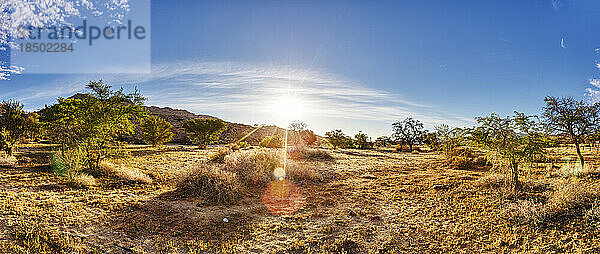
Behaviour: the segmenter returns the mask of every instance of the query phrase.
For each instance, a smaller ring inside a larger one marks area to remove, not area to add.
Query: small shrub
[[[245,184],[256,187],[262,187],[273,180],[273,173],[276,168],[282,166],[282,158],[274,152],[263,149],[258,150],[246,151],[237,151],[226,156],[224,160],[224,169],[236,173]]]
[[[10,156],[6,155],[8,156],[0,156],[0,167],[12,167],[16,165],[17,164],[17,160],[14,156]]]
[[[475,186],[485,188],[496,188],[505,186],[505,185],[508,181],[506,175],[502,174],[490,174],[480,178],[475,182]]]
[[[84,167],[85,163],[85,158],[83,153],[81,149],[76,148],[72,148],[61,152],[54,153],[51,158],[50,164],[53,172],[57,176],[71,180],[77,175],[81,172]]]
[[[100,168],[107,173],[112,174],[120,178],[125,180],[139,183],[148,184],[152,183],[152,178],[151,178],[143,172],[138,169],[131,167],[127,167],[123,165],[119,164],[115,164],[108,162],[103,162],[100,164]]]
[[[334,160],[334,159],[327,151],[318,149],[310,149],[305,146],[300,145],[293,147],[289,147],[287,151],[287,155],[292,159],[297,160]]]
[[[588,165],[582,166],[580,163],[567,161],[566,163],[561,166],[557,173],[561,176],[566,178],[571,177],[579,177],[596,176],[600,175],[600,168],[596,168],[592,166]]]
[[[215,165],[200,165],[197,167],[192,169],[183,179],[177,186],[177,191],[186,197],[191,198],[201,197],[205,203],[217,205],[220,204],[231,204],[241,198],[242,194],[242,188],[236,174],[235,173],[226,171]]]
[[[503,211],[504,215],[509,217],[513,220],[518,222],[536,225],[538,225],[542,223],[546,220],[547,216],[544,205],[540,203],[528,200],[520,200],[515,203],[509,204]]]
[[[226,156],[232,152],[232,150],[236,150],[235,149],[229,148],[219,148],[217,151],[209,156],[209,160],[210,162],[219,163],[224,163],[225,157]]]
[[[96,179],[92,176],[87,174],[79,174],[72,178],[70,182],[75,186],[81,188],[88,188],[96,185],[97,183]]]
[[[259,144],[260,147],[271,148],[279,148],[283,147],[283,139],[281,136],[277,135],[273,136],[267,136],[263,138]]]
[[[295,183],[300,184],[305,184],[318,182],[323,180],[322,175],[318,171],[313,168],[303,165],[292,163],[288,163],[286,170],[286,178]]]
[[[576,213],[581,210],[590,206],[598,199],[598,195],[597,188],[588,184],[578,181],[570,181],[572,182],[565,183],[559,186],[554,192],[547,203],[547,211],[550,215],[555,216],[571,213]]]
[[[246,141],[242,141],[238,143],[240,149],[243,149],[249,147],[249,145]]]
[[[591,205],[593,206],[585,212],[584,219],[589,222],[600,222],[600,204],[597,203],[599,202],[593,202],[595,203]]]

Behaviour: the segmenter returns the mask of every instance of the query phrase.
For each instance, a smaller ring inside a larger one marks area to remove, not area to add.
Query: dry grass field
[[[276,179],[264,187],[255,187],[240,200],[228,205],[205,202],[202,197],[183,197],[176,192],[177,185],[189,170],[206,163],[217,148],[199,150],[193,147],[173,146],[158,149],[141,146],[129,146],[130,159],[110,162],[114,171],[95,176],[87,189],[59,180],[48,167],[49,146],[28,146],[21,148],[16,161],[4,159],[0,164],[0,249],[9,253],[284,253],[490,253],[507,252],[562,253],[569,252],[592,253],[600,251],[599,209],[595,204],[598,182],[592,169],[588,174],[570,177],[560,173],[564,161],[558,161],[555,167],[540,165],[524,172],[522,193],[515,197],[502,188],[502,177],[494,174],[486,167],[464,170],[449,169],[443,162],[441,155],[433,152],[399,153],[388,150],[328,150],[335,160],[316,160],[294,161],[298,165],[315,169],[319,175],[313,182],[287,181],[288,200],[276,202],[265,197],[267,192],[276,196],[282,181]],[[556,157],[562,160],[570,155],[565,151],[558,151]],[[122,165],[130,173],[123,173],[115,165]],[[277,214],[278,209],[292,209],[288,212]]]

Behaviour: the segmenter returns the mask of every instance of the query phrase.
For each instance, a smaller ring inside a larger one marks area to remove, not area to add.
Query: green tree
[[[283,139],[281,135],[276,135],[272,136],[267,136],[263,138],[259,144],[260,147],[273,148],[279,148],[283,147]]]
[[[371,142],[371,138],[366,134],[365,134],[360,131],[359,132],[359,133],[355,135],[355,143],[357,148],[360,149],[371,149],[373,146],[373,142]]]
[[[76,148],[83,151],[86,165],[90,169],[98,168],[101,161],[109,157],[115,156],[122,147],[122,143],[117,140],[119,136],[133,133],[136,122],[148,114],[143,106],[144,99],[136,89],[133,93],[126,94],[123,90],[112,90],[110,85],[104,84],[102,80],[98,81],[90,81],[86,87],[91,92],[77,95],[67,99],[59,98],[57,103],[42,110],[40,120],[49,138],[55,142],[61,145],[61,153]]]
[[[142,121],[141,126],[141,134],[145,142],[150,145],[154,146],[158,146],[170,141],[173,137],[172,129],[172,125],[162,118],[155,116],[149,116]]]
[[[393,142],[392,141],[388,136],[380,136],[382,137],[378,137],[375,141],[375,145],[378,147],[385,147]]]
[[[412,151],[414,145],[422,141],[426,133],[424,129],[423,124],[419,121],[415,119],[409,117],[402,121],[398,121],[392,124],[393,128],[393,132],[392,137],[396,142],[400,143],[401,146],[405,144],[408,145],[410,150]]]
[[[600,103],[595,103],[590,105],[581,100],[576,100],[572,97],[564,97],[560,98],[549,96],[544,99],[546,105],[544,108],[544,118],[547,125],[552,132],[556,133],[567,134],[571,141],[575,146],[578,157],[582,166],[584,165],[584,158],[580,149],[580,145],[588,135],[592,134],[597,129],[600,122]]]
[[[0,105],[0,149],[4,151],[9,155],[12,155],[14,149],[19,142],[21,142],[29,136],[35,135],[38,131],[39,127],[38,116],[34,113],[26,113],[23,109],[23,105],[16,101],[8,100],[10,101],[3,101]]]
[[[479,126],[472,131],[472,139],[475,144],[491,152],[500,159],[507,162],[509,166],[511,183],[514,191],[518,191],[520,185],[518,180],[519,172],[519,166],[521,162],[530,161],[534,159],[536,155],[545,153],[544,149],[547,145],[541,125],[535,116],[527,116],[522,113],[516,112],[513,117],[508,116],[504,118],[500,117],[495,113],[487,117],[476,117]]]
[[[340,147],[344,148],[348,146],[351,142],[351,138],[338,129],[324,133],[327,138],[329,142],[333,147],[334,149]]]
[[[186,121],[183,126],[186,131],[190,137],[193,143],[198,145],[199,147],[204,148],[209,144],[218,141],[219,135],[226,130],[227,126],[222,120],[216,119],[201,118],[197,118]]]
[[[467,137],[469,133],[469,129],[457,128],[452,128],[445,124],[435,126],[435,132],[439,142],[439,147],[442,151],[444,155],[448,158],[452,156],[455,149],[460,147],[466,144],[468,140]]]

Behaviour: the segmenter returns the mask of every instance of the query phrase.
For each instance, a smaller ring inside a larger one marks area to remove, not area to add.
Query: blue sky
[[[187,109],[196,113],[213,115],[229,121],[247,123],[271,123],[282,125],[291,118],[304,120],[319,134],[332,129],[339,128],[352,135],[361,130],[374,137],[390,134],[392,121],[411,116],[421,120],[429,127],[443,122],[455,126],[472,124],[473,117],[492,113],[509,114],[516,110],[538,115],[546,95],[579,97],[596,100],[600,71],[596,66],[600,44],[600,4],[593,1],[524,0],[520,1],[350,1],[151,1],[151,52],[152,74],[30,74],[14,75],[10,81],[0,81],[0,99],[20,99],[30,111],[54,103],[56,96],[67,96],[84,88],[86,80],[102,78],[115,87],[123,86],[128,89],[137,86],[149,99],[147,104]],[[89,64],[80,59],[82,65]]]

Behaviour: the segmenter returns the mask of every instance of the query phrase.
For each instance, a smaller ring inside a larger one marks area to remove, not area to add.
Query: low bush
[[[293,147],[289,147],[287,151],[287,155],[292,159],[297,160],[323,160],[325,161],[334,160],[334,158],[327,151],[319,149],[310,149],[305,146],[300,145]]]
[[[586,164],[586,165],[582,166],[580,163],[567,161],[566,163],[562,165],[560,169],[557,172],[559,176],[567,178],[570,177],[579,177],[596,176],[600,175],[600,167],[598,168]]]
[[[273,136],[267,136],[263,138],[259,144],[260,147],[269,148],[279,148],[283,147],[283,139],[281,136],[277,135]]]
[[[16,165],[17,164],[17,160],[14,156],[10,156],[6,155],[7,156],[0,156],[0,167],[12,167]]]
[[[237,150],[227,147],[223,148],[220,148],[214,153],[210,155],[209,156],[209,161],[215,163],[224,163],[225,157],[230,154],[233,150]]]
[[[70,183],[76,187],[83,188],[89,188],[97,185],[97,181],[96,180],[93,176],[86,174],[81,174],[77,175],[70,180]]]
[[[536,225],[540,225],[547,222],[556,221],[557,217],[570,216],[582,216],[587,220],[597,220],[600,216],[600,209],[597,205],[600,197],[597,186],[578,181],[570,181],[559,185],[546,202],[537,202],[529,200],[522,200],[508,205],[503,211],[504,214],[516,221]]]
[[[496,188],[505,186],[509,179],[507,179],[506,175],[502,174],[497,174],[493,173],[495,174],[490,174],[482,177],[478,179],[475,183],[475,186],[485,188]]]
[[[85,165],[85,160],[84,153],[80,149],[76,148],[72,148],[61,152],[57,152],[52,155],[50,163],[53,173],[58,176],[62,178],[66,178],[67,180],[71,180],[80,173],[83,169]]]
[[[149,184],[153,181],[149,176],[140,170],[136,168],[132,167],[128,167],[124,165],[120,164],[116,164],[104,161],[100,165],[100,169],[109,174],[114,175],[124,180],[138,183]]]
[[[563,215],[571,213],[576,213],[592,205],[597,200],[599,196],[597,187],[590,184],[579,181],[572,181],[559,185],[547,202],[547,212],[553,216]]]
[[[216,205],[223,204],[231,204],[238,200],[242,197],[242,187],[236,174],[222,169],[221,166],[215,165],[208,165],[202,164],[189,171],[177,185],[177,191],[185,197],[192,198],[201,197],[205,203]]]
[[[316,169],[303,164],[288,163],[285,170],[285,174],[286,178],[295,183],[300,184],[306,184],[318,182],[323,180],[322,176]]]
[[[282,159],[276,152],[260,149],[261,150],[243,151],[237,151],[224,157],[225,170],[236,173],[242,181],[253,187],[263,187],[271,181],[273,180],[273,172],[278,167],[282,167],[283,164]]]

